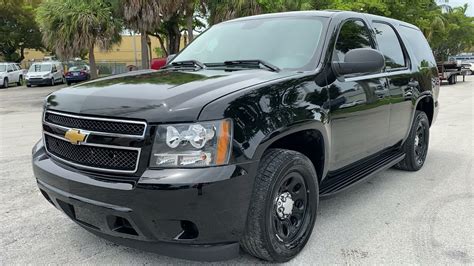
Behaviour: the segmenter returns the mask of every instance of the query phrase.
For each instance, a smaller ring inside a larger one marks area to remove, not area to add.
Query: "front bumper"
[[[254,181],[255,163],[196,169],[182,169],[148,170],[136,181],[132,181],[122,177],[104,179],[91,173],[86,173],[54,161],[45,152],[44,146],[40,143],[33,149],[33,169],[41,192],[49,202],[69,216],[72,220],[93,233],[117,243],[170,256],[188,259],[212,261],[228,259],[237,256],[239,251],[239,240],[245,228],[246,218]]]
[[[42,78],[30,78],[26,80],[26,83],[29,85],[47,85],[51,84],[51,78],[44,79]]]

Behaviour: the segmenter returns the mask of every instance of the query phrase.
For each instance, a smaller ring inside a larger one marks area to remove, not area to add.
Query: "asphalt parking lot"
[[[449,86],[442,86],[440,95],[441,109],[437,120],[431,129],[431,137],[428,157],[424,168],[417,172],[407,172],[391,169],[353,188],[321,202],[315,229],[307,246],[290,264],[468,264],[474,263],[474,174],[473,169],[474,147],[474,76],[468,76],[464,82]],[[0,91],[0,265],[17,264],[117,264],[194,263],[188,261],[175,259],[116,245],[88,233],[51,206],[38,191],[31,167],[31,148],[41,135],[41,109],[44,96],[60,87],[15,87]],[[258,263],[261,262],[247,255],[224,263]]]

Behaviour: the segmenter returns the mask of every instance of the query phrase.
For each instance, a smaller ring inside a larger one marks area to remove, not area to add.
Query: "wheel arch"
[[[267,136],[269,137],[262,140],[254,155],[254,159],[260,161],[267,150],[274,148],[279,148],[291,150],[299,152],[308,157],[312,162],[318,176],[320,182],[327,173],[329,153],[329,145],[327,125],[324,124],[318,121],[311,121],[304,123],[287,127],[283,129],[276,130]]]
[[[428,117],[430,126],[431,126],[433,121],[434,115],[435,105],[434,100],[431,94],[427,94],[422,97],[419,98],[416,103],[415,110],[414,109],[412,120],[414,119],[415,112],[416,110],[425,112],[425,113]]]

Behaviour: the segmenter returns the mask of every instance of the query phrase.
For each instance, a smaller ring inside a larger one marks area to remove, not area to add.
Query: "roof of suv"
[[[298,11],[284,12],[264,14],[244,17],[238,18],[223,22],[222,23],[238,21],[250,20],[255,19],[260,19],[276,17],[293,17],[297,16],[299,17],[312,16],[325,17],[329,18],[341,13],[350,13],[360,15],[364,15],[371,19],[380,20],[390,21],[398,23],[402,25],[418,29],[416,26],[406,22],[387,17],[379,16],[366,13],[361,13],[352,11],[334,10],[310,10],[308,11]]]

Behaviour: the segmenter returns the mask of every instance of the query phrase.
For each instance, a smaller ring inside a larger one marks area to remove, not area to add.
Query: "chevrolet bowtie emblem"
[[[66,139],[72,144],[77,145],[86,140],[87,136],[87,134],[79,132],[81,131],[77,129],[69,129],[65,134],[65,139]]]

